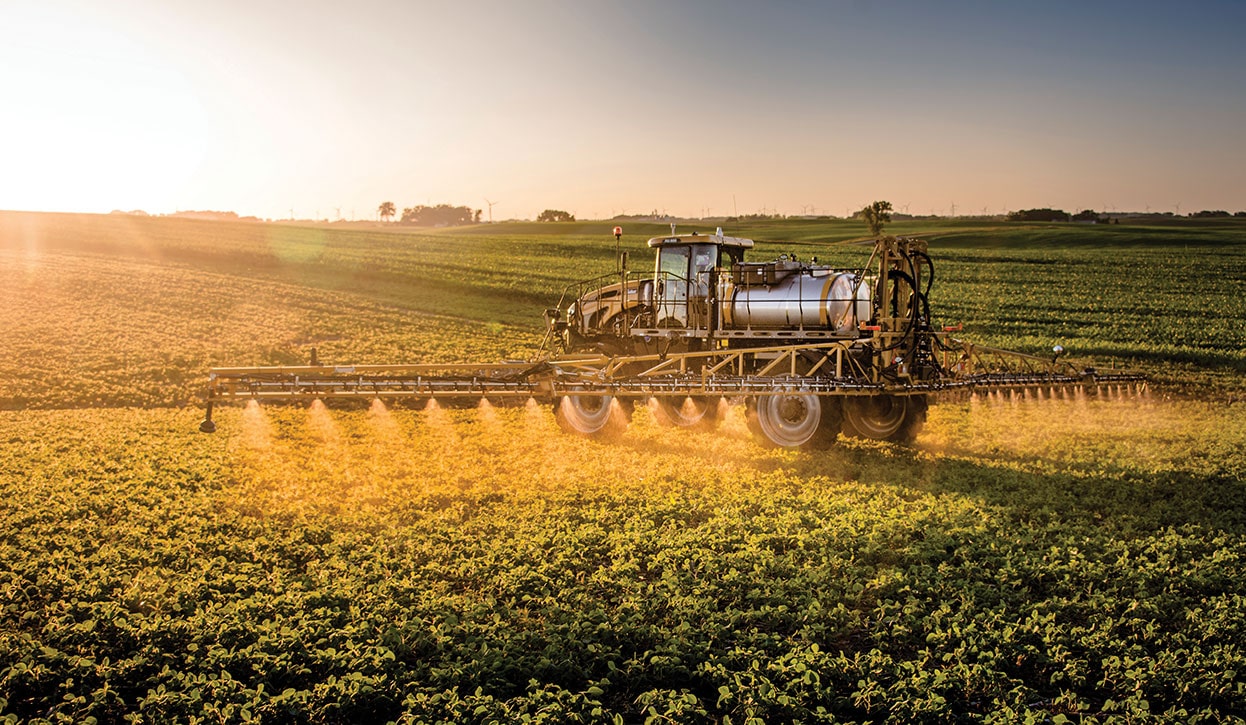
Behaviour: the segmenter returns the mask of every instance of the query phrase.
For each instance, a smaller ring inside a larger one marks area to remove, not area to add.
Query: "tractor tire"
[[[925,396],[904,396],[879,395],[851,397],[845,400],[843,414],[843,431],[845,435],[862,439],[886,441],[909,445],[913,444],[925,420],[928,404]]]
[[[713,397],[657,397],[653,409],[655,418],[662,425],[684,429],[708,431],[716,428],[719,421],[719,398]]]
[[[748,426],[760,443],[771,447],[798,448],[809,450],[823,449],[833,445],[840,431],[842,416],[841,407],[836,399],[806,393],[792,393],[757,397],[748,404],[747,413]]]
[[[618,400],[611,396],[593,395],[569,395],[558,400],[555,405],[555,418],[559,426],[566,432],[585,437],[599,439],[616,439],[625,432],[629,424],[632,405],[630,401]]]

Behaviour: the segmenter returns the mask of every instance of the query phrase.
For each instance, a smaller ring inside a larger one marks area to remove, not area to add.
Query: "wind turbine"
[[[488,207],[489,217],[489,223],[493,223],[492,212],[493,207],[497,202],[492,201],[487,198],[484,198]]]

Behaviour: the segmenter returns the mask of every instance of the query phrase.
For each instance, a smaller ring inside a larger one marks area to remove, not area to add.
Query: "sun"
[[[99,212],[146,207],[162,209],[173,204],[209,151],[209,125],[203,108],[186,76],[149,46],[98,19],[31,4],[18,5],[0,52],[4,102],[0,104],[0,157],[4,158],[5,173],[0,176],[0,208]]]

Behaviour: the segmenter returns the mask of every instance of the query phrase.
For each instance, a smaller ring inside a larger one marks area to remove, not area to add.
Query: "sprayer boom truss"
[[[481,398],[554,400],[567,395],[594,395],[627,398],[706,396],[765,396],[798,392],[822,396],[934,394],[968,390],[982,391],[1050,387],[1077,387],[1144,380],[1143,376],[1079,368],[1071,363],[968,344],[940,334],[941,374],[925,381],[873,372],[869,345],[853,341],[670,354],[609,357],[602,355],[556,357],[536,362],[513,362],[485,365],[453,364],[248,367],[211,370],[207,402],[241,399],[274,400],[309,400],[319,398],[403,398],[476,404]]]

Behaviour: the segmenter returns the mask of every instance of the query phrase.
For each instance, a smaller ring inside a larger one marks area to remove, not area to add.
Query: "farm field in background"
[[[489,361],[533,356],[540,341],[540,310],[554,304],[566,283],[614,269],[609,224],[497,225],[424,232],[0,212],[0,525],[0,716],[58,721],[137,719],[288,722],[517,720],[862,721],[1174,718],[1216,721],[1246,716],[1246,403],[1246,224],[1211,222],[1146,227],[907,222],[887,229],[930,239],[937,277],[930,304],[939,323],[964,323],[966,339],[1026,351],[1062,343],[1073,356],[1149,371],[1159,382],[1149,390],[1048,398],[982,396],[936,405],[914,449],[851,441],[819,453],[765,450],[754,443],[733,407],[718,435],[661,429],[643,407],[621,441],[609,445],[560,435],[548,409],[224,408],[215,436],[198,435],[196,398],[210,365],[303,362],[311,345],[329,362]],[[831,244],[861,236],[860,223],[790,221],[723,230],[759,240],[755,260],[786,252],[861,265],[861,249]],[[643,240],[670,227],[625,225],[624,246],[641,266]]]

